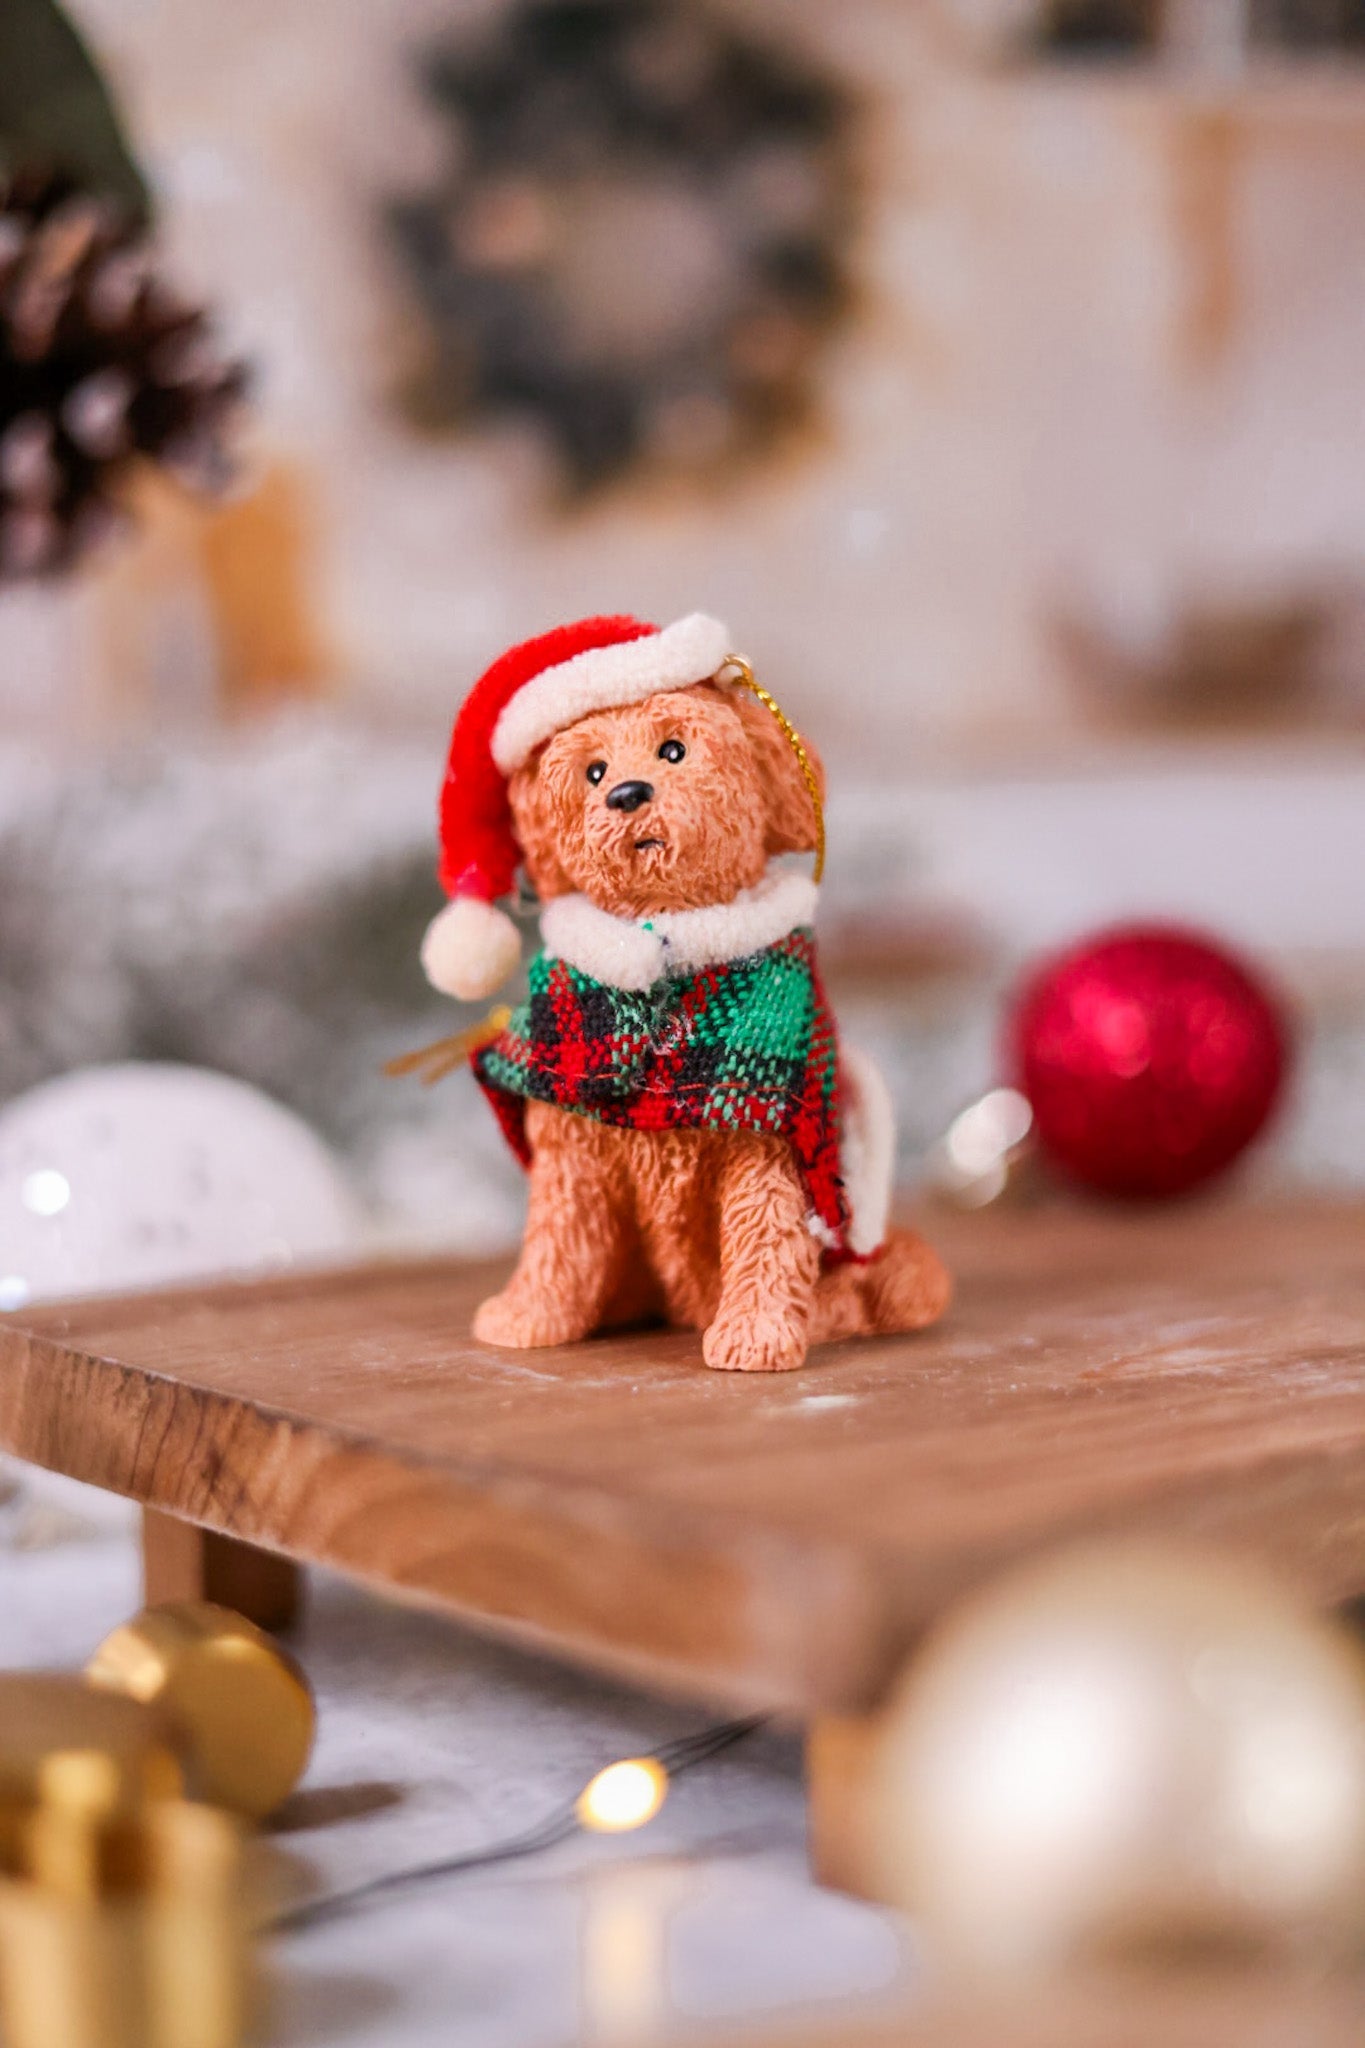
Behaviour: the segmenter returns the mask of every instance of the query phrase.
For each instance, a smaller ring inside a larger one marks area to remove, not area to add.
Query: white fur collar
[[[562,896],[545,907],[539,923],[546,951],[592,979],[620,989],[642,992],[666,975],[683,975],[717,963],[748,957],[814,920],[819,891],[813,880],[799,872],[771,863],[762,881],[725,904],[660,914],[643,921],[613,916],[582,895]]]

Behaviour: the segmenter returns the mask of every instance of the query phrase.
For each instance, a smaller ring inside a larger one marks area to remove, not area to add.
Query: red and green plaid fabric
[[[530,993],[501,1035],[474,1057],[473,1067],[515,1152],[529,1164],[524,1124],[526,1099],[536,1099],[620,1127],[642,1130],[752,1131],[782,1136],[790,1143],[827,1245],[844,1253],[848,1220],[840,1172],[836,1032],[817,971],[812,933],[803,929],[746,958],[663,979],[641,994],[605,985],[541,951],[530,965]]]

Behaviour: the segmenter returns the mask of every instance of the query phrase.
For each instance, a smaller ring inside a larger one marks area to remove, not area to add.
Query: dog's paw
[[[483,1302],[474,1315],[472,1329],[476,1340],[505,1348],[543,1348],[576,1341],[590,1334],[590,1327],[567,1316],[561,1306],[545,1301],[528,1301],[509,1288]]]
[[[877,1333],[906,1332],[924,1328],[939,1320],[949,1305],[952,1293],[951,1277],[935,1250],[910,1231],[894,1230],[881,1254],[864,1269],[868,1328]]]
[[[808,1332],[789,1318],[759,1314],[717,1317],[703,1334],[703,1357],[706,1365],[715,1370],[760,1372],[791,1371],[804,1364],[808,1349]]]

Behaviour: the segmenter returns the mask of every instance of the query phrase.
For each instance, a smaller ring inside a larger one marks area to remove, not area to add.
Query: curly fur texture
[[[530,1206],[521,1261],[508,1286],[478,1309],[473,1332],[481,1340],[515,1348],[574,1342],[602,1328],[660,1317],[675,1325],[703,1329],[703,1358],[712,1368],[785,1371],[803,1364],[810,1343],[926,1326],[943,1312],[949,1293],[947,1274],[934,1253],[910,1232],[894,1232],[876,1259],[821,1270],[819,1246],[806,1227],[806,1196],[784,1141],[748,1134],[623,1131],[537,1102],[528,1106],[527,1127],[533,1153]]]
[[[760,881],[770,855],[814,848],[814,821],[810,799],[786,741],[767,710],[739,690],[703,685],[657,695],[637,706],[593,713],[558,733],[510,778],[509,799],[526,868],[543,902],[577,891],[614,916],[636,917],[723,903]],[[612,810],[605,801],[613,787],[635,779],[650,784],[655,796],[642,812]],[[677,763],[661,758],[660,747],[679,741],[686,751]],[[600,782],[588,782],[588,769],[604,763]]]
[[[872,1260],[822,1270],[820,1247],[808,1229],[806,1193],[786,1142],[750,1133],[628,1131],[534,1101],[525,1126],[532,1153],[529,1215],[520,1263],[505,1289],[480,1307],[474,1334],[500,1346],[529,1347],[571,1342],[612,1324],[655,1316],[703,1330],[703,1357],[715,1369],[772,1371],[800,1367],[812,1342],[922,1327],[940,1316],[950,1296],[949,1276],[932,1250],[908,1232],[893,1232]],[[512,776],[508,795],[526,866],[544,902],[577,893],[611,916],[641,918],[726,903],[759,884],[773,855],[813,849],[816,820],[791,749],[769,713],[746,693],[708,684],[586,717],[555,736]],[[631,812],[608,805],[607,795],[622,782],[647,782],[651,797]]]

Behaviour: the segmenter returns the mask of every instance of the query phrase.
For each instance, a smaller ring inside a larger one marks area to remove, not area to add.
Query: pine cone
[[[156,462],[195,488],[219,489],[231,474],[221,435],[245,387],[245,367],[220,356],[203,312],[185,305],[158,279],[147,235],[117,203],[53,178],[18,178],[0,196],[0,584],[65,571],[123,523],[120,488],[138,461]]]

